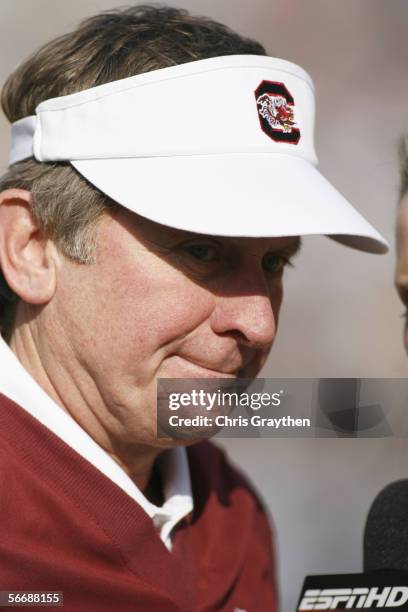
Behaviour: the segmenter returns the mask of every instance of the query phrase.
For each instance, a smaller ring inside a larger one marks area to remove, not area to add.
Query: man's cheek
[[[209,317],[214,306],[214,299],[197,286],[187,287],[183,284],[178,286],[170,284],[160,289],[155,298],[150,305],[149,311],[152,318],[154,317],[156,324],[161,331],[173,329],[178,330],[183,333],[193,329]]]

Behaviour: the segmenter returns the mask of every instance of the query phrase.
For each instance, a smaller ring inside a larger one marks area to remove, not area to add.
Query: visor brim
[[[388,251],[388,243],[315,168],[312,164],[301,158],[285,154],[263,153],[235,153],[229,154],[107,159],[76,160],[70,162],[88,181],[116,202],[152,221],[175,228],[208,235],[238,237],[273,237],[315,235],[327,235],[348,246],[366,252],[381,254]]]

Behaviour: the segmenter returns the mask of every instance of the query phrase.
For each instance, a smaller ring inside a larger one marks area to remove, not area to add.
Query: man
[[[255,377],[266,360],[275,336],[282,297],[282,272],[298,249],[300,234],[324,233],[359,249],[383,253],[387,247],[379,234],[316,172],[313,144],[313,88],[307,73],[289,62],[265,57],[263,47],[208,19],[197,18],[177,9],[141,6],[91,17],[77,29],[44,47],[11,75],[3,91],[2,105],[12,125],[10,166],[0,185],[0,262],[3,275],[0,426],[1,486],[0,589],[63,591],[67,610],[195,610],[276,610],[276,585],[270,530],[265,512],[253,489],[213,445],[205,441],[184,449],[177,440],[156,437],[156,383],[158,378]]]

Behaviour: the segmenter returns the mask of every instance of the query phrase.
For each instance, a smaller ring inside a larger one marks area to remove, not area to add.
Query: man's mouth
[[[177,355],[172,355],[168,360],[168,368],[172,373],[172,377],[183,378],[238,378],[242,366],[233,368],[221,368],[212,364],[208,364]]]

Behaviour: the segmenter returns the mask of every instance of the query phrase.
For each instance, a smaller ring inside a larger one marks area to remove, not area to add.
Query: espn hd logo
[[[315,610],[323,611],[326,610],[350,610],[348,611],[385,609],[394,610],[408,610],[408,587],[404,586],[373,586],[369,587],[359,586],[361,587],[314,589],[307,589],[303,591],[297,610],[299,612]]]

